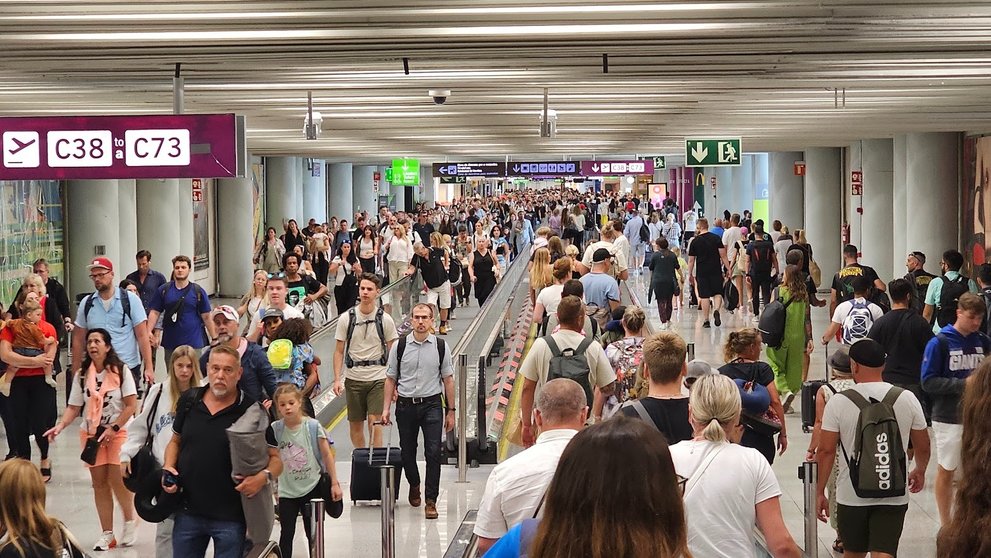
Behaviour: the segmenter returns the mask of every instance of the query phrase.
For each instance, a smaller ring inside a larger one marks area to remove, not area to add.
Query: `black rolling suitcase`
[[[816,399],[819,389],[829,381],[830,376],[828,343],[825,347],[826,353],[825,380],[809,380],[803,383],[801,391],[801,415],[803,432],[811,432],[814,426],[816,417]]]
[[[396,489],[393,495],[396,501],[399,496],[399,486],[402,473],[401,448],[391,446],[392,440],[392,429],[390,428],[389,439],[386,447],[376,448],[354,448],[352,455],[352,461],[350,494],[353,505],[359,501],[381,501],[381,466],[390,465],[394,467],[394,485]]]

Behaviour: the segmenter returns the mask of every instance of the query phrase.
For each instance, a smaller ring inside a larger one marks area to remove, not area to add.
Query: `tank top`
[[[494,275],[493,270],[493,263],[491,257],[491,251],[488,251],[484,256],[477,250],[473,253],[474,259],[474,273],[476,277],[489,277]]]
[[[359,243],[359,256],[366,259],[374,256],[373,249],[374,251],[374,240],[362,237]],[[364,254],[369,254],[367,256]]]

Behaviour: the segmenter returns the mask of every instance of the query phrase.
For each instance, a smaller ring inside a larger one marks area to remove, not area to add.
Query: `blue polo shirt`
[[[140,271],[135,271],[125,277],[126,279],[134,283],[137,287],[143,306],[147,312],[154,298],[161,289],[168,281],[162,273],[154,270],[150,270],[143,283],[140,281]]]
[[[162,346],[167,350],[172,350],[182,345],[188,345],[194,348],[199,349],[207,345],[208,341],[201,314],[211,312],[211,305],[207,293],[196,283],[190,282],[184,289],[178,289],[174,282],[169,282],[160,292],[156,294],[149,309],[162,313]],[[181,311],[177,312],[176,320],[172,321],[170,313],[174,311],[182,299]]]
[[[141,365],[141,357],[133,327],[147,321],[147,315],[139,297],[134,294],[122,289],[116,288],[113,297],[110,301],[105,301],[95,293],[84,298],[78,307],[75,325],[84,329],[90,330],[100,328],[107,330],[111,337],[111,342],[115,351],[124,363],[131,368]],[[125,317],[121,301],[121,293],[127,296],[130,304],[130,315]],[[97,296],[87,316],[85,310],[87,306],[88,298]]]

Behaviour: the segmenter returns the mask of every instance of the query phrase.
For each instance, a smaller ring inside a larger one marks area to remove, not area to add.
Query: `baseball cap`
[[[113,272],[113,264],[108,258],[104,257],[95,257],[88,266],[88,270],[98,269],[101,268]]]
[[[593,254],[593,258],[592,259],[593,263],[600,263],[610,259],[612,256],[607,248],[597,248]]]
[[[872,339],[863,339],[854,343],[849,350],[849,359],[861,365],[872,368],[879,368],[885,366],[886,355],[882,346],[876,341]]]
[[[699,359],[695,359],[687,363],[686,380],[690,379],[693,380],[697,379],[702,376],[717,373],[710,364],[705,361]]]
[[[920,251],[914,251],[909,254],[909,257],[912,257],[918,260],[921,264],[925,264],[926,262],[926,257],[924,253]]]
[[[276,318],[284,319],[284,315],[281,309],[275,308],[267,308],[262,312],[261,316],[261,320],[263,321],[269,318]]]
[[[236,321],[240,320],[236,310],[232,306],[228,305],[220,305],[212,310],[210,316],[211,319],[217,315],[221,315],[225,316],[229,320]]]
[[[829,356],[829,365],[834,373],[847,374],[851,373],[850,357],[846,348],[845,347],[837,350]]]

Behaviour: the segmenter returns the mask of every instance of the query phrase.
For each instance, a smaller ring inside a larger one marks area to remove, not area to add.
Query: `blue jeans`
[[[173,556],[188,558],[204,558],[209,541],[214,540],[214,558],[242,558],[245,543],[246,527],[244,523],[209,519],[184,512],[180,512],[175,515],[172,537]]]
[[[444,420],[444,410],[439,399],[433,402],[416,404],[397,402],[395,416],[400,436],[400,443],[403,466],[408,481],[411,486],[420,486],[420,477],[416,460],[417,455],[419,430],[423,431],[425,462],[426,460],[426,478],[424,494],[426,500],[436,501],[439,494],[439,483],[441,468],[441,438]]]

